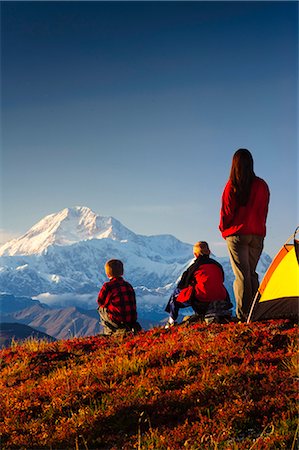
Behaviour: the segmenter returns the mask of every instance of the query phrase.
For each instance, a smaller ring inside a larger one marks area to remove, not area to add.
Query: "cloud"
[[[72,293],[60,294],[56,294],[44,293],[32,298],[38,300],[42,303],[46,304],[51,307],[59,307],[57,308],[66,307],[80,307],[84,309],[97,309],[97,291],[93,294],[76,294]]]

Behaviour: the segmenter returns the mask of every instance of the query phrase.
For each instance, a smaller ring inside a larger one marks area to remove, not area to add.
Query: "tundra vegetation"
[[[156,328],[133,335],[107,337],[98,335],[86,338],[76,338],[49,343],[32,339],[1,350],[1,449],[36,449],[115,450],[150,449],[155,450],[240,449],[295,449],[298,417],[297,407],[298,393],[298,358],[297,347],[298,327],[281,320],[250,324],[205,325],[201,323],[178,326],[168,330]]]

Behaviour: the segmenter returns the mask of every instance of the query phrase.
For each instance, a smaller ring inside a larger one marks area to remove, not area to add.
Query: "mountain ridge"
[[[69,245],[83,240],[108,238],[120,240],[130,237],[134,234],[117,220],[110,216],[100,216],[87,207],[81,206],[76,206],[71,208],[65,208],[58,212],[47,215],[34,225],[23,235],[6,243],[0,247],[0,256],[40,254],[47,250],[49,246],[56,245],[60,246]]]
[[[7,347],[11,346],[12,342],[18,341],[18,343],[25,340],[32,339],[46,340],[49,342],[57,340],[52,336],[39,330],[25,324],[17,322],[17,323],[13,322],[11,323],[7,322],[5,323],[1,323],[0,330],[0,347]]]
[[[67,339],[71,337],[78,336],[96,335],[100,332],[99,317],[96,309],[89,311],[75,306],[71,306],[64,308],[52,308],[42,302],[30,298],[22,297],[18,298],[8,294],[0,294],[1,324],[1,328],[6,328],[8,323],[16,323],[25,325],[40,332],[51,336],[57,339]]]
[[[107,259],[115,258],[123,260],[125,267],[125,274],[134,286],[144,286],[151,289],[162,287],[177,279],[183,266],[192,258],[192,246],[182,242],[170,235],[144,236],[133,233],[112,217],[105,218],[98,216],[86,207],[77,207],[73,209],[65,209],[56,214],[48,215],[17,240],[13,240],[0,248],[0,277],[1,291],[8,292],[17,295],[35,296],[47,292],[52,294],[74,292],[83,294],[96,291],[106,279],[104,271],[104,265]]]

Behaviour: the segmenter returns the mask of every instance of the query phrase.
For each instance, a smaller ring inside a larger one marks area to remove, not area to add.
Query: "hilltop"
[[[266,323],[215,325],[207,326],[200,323],[178,326],[170,330],[156,328],[139,334],[115,337],[97,336],[52,342],[32,340],[1,351],[1,415],[2,448],[113,450],[150,449],[154,450],[239,449],[294,449],[297,423],[296,400],[298,396],[297,386],[298,360],[296,356],[298,328],[287,321],[280,320]]]

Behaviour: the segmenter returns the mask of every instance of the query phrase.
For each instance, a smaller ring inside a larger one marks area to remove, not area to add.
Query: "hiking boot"
[[[184,316],[183,321],[182,319],[182,324],[186,325],[194,323],[201,322],[203,321],[203,317],[200,315],[196,313],[190,316]]]
[[[171,328],[177,324],[177,322],[172,320],[171,322],[169,319],[167,323],[166,323],[164,328],[167,329]]]

